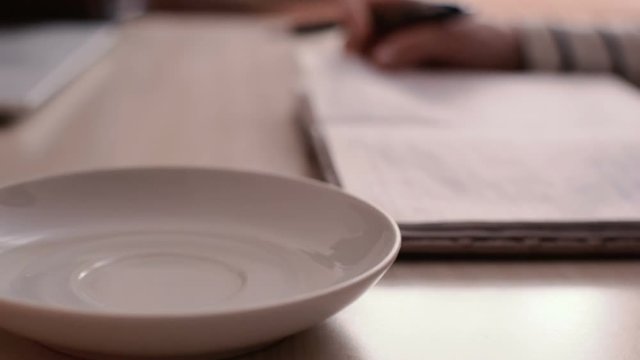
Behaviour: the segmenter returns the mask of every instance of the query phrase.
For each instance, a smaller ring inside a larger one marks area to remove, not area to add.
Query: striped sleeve
[[[524,64],[527,69],[534,71],[614,72],[640,86],[640,28],[604,27],[600,28],[586,27],[560,27],[535,25],[521,27],[520,32]]]

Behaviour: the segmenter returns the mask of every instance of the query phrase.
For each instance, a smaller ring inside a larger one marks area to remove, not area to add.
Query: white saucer
[[[96,357],[121,356],[171,356],[206,353],[235,354],[267,344],[320,322],[358,297],[382,275],[394,260],[399,247],[399,232],[390,218],[367,203],[320,183],[236,171],[176,168],[101,171],[41,179],[0,189],[0,327],[64,350]]]

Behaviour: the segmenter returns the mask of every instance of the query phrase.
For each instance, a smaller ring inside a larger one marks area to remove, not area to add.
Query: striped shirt
[[[634,27],[608,27],[604,28],[582,27],[560,27],[537,25],[522,26],[519,30],[522,41],[522,49],[525,68],[534,71],[597,72],[610,72],[615,73],[640,86],[640,28]]]

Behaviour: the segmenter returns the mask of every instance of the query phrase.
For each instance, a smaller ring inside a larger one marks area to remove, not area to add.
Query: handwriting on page
[[[508,137],[503,134],[442,130],[425,130],[410,125],[368,127],[356,126],[330,126],[328,137],[333,158],[345,188],[378,204],[389,211],[397,219],[406,222],[481,220],[486,221],[534,220],[607,220],[632,219],[640,216],[640,172],[636,171],[640,162],[640,143],[635,136],[624,134],[601,134],[597,136],[553,137]]]

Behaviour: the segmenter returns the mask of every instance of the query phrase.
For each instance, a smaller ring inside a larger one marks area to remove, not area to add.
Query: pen
[[[391,2],[387,4],[378,4],[372,8],[371,13],[374,30],[373,38],[378,39],[394,31],[411,26],[427,23],[442,22],[454,19],[471,13],[456,5],[446,4],[426,3],[409,0],[400,2]],[[329,15],[328,19],[322,16],[316,18],[312,17],[303,21],[295,23],[292,30],[299,34],[313,33],[338,26],[342,23]]]

